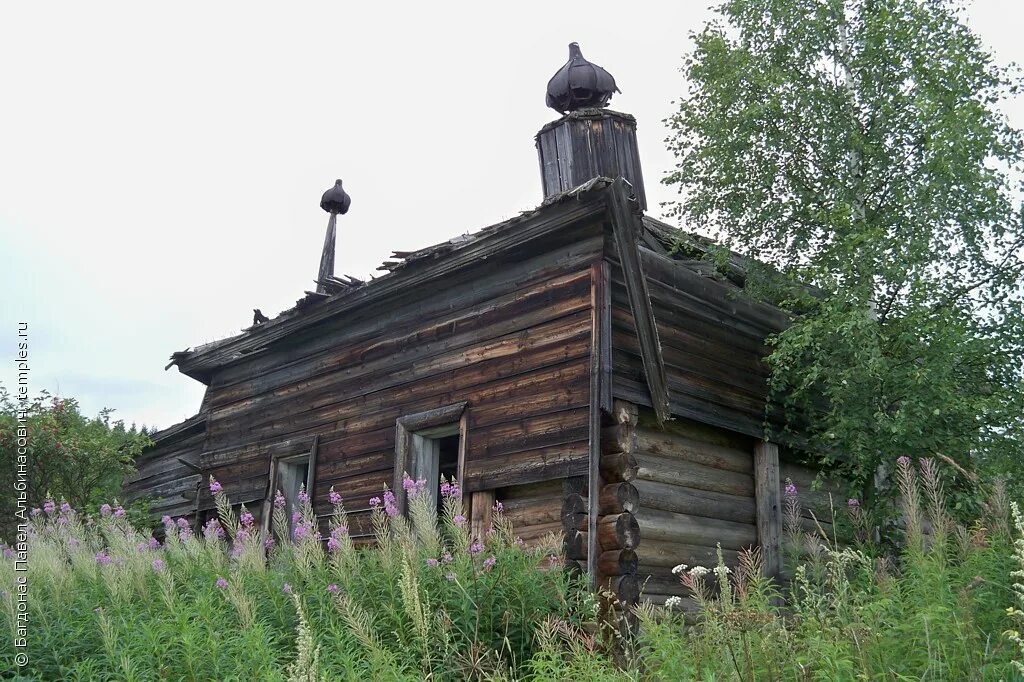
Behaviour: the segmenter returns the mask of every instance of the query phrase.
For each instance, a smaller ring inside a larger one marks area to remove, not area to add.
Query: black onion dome
[[[588,108],[605,107],[614,93],[620,92],[613,77],[604,69],[588,61],[583,57],[578,44],[574,42],[569,45],[569,60],[547,83],[546,105],[562,113]]]
[[[333,187],[326,191],[323,195],[319,206],[324,210],[330,213],[345,214],[349,209],[351,201],[350,197],[344,190],[342,186],[342,180],[338,179]]]

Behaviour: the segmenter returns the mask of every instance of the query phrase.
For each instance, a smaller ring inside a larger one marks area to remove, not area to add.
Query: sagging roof
[[[367,281],[350,278],[326,280],[328,293],[309,292],[292,307],[265,323],[248,328],[240,334],[172,354],[168,368],[175,365],[183,373],[206,384],[213,370],[266,349],[272,343],[301,329],[358,306],[461,268],[577,221],[586,213],[604,210],[600,201],[611,189],[615,181],[608,178],[596,178],[576,188],[550,197],[538,207],[505,221],[414,251],[394,251],[391,258],[379,267],[385,274]],[[750,260],[729,251],[726,266],[722,270],[706,258],[715,244],[707,238],[684,232],[668,224],[646,216],[641,216],[640,242],[650,250],[673,259],[682,267],[703,276],[715,278],[738,291],[742,290]],[[573,201],[580,210],[544,221]]]

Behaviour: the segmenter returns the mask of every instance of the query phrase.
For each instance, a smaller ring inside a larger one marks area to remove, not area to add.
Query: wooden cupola
[[[543,190],[545,198],[577,187],[597,177],[616,178],[622,176],[630,185],[642,211],[647,208],[636,136],[636,120],[630,115],[605,109],[613,93],[619,92],[613,77],[602,68],[586,60],[575,42],[569,45],[570,58],[548,82],[546,100],[548,106],[563,114],[561,118],[544,125],[535,138],[540,162]]]

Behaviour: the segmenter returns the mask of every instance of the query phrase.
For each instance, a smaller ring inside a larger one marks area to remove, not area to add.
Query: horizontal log
[[[691,488],[641,479],[637,479],[632,484],[638,492],[643,507],[647,508],[751,524],[755,522],[755,508],[753,498]]]
[[[617,482],[603,486],[600,492],[599,501],[599,510],[601,515],[615,514],[624,512],[635,513],[639,507],[639,496],[638,489],[628,482]]]
[[[658,540],[645,537],[643,541],[636,549],[639,564],[649,567],[661,567],[669,569],[681,563],[691,567],[696,565],[711,567],[717,564],[717,547]],[[738,564],[738,550],[722,549],[723,558],[727,565],[734,566]]]
[[[606,576],[621,575],[636,572],[638,564],[638,557],[636,552],[631,549],[621,549],[602,552],[598,557],[597,566],[599,573]]]
[[[638,454],[634,456],[638,464],[637,478],[667,484],[741,496],[754,497],[754,483],[752,475],[714,468],[695,463],[680,465],[679,461],[671,458],[647,454]]]
[[[585,497],[577,493],[566,495],[562,503],[562,512],[563,518],[575,514],[587,514],[587,501]]]
[[[620,513],[622,514],[609,515],[599,519],[597,528],[599,545],[603,550],[624,549],[633,549],[637,547],[640,541],[640,534],[641,530],[636,516],[630,513]]]
[[[682,436],[644,427],[635,429],[618,425],[604,428],[602,435],[602,447],[610,454],[616,452],[645,453],[742,473],[752,474],[753,468],[751,452],[724,446],[695,438]]]
[[[747,524],[643,508],[635,516],[644,538],[687,544],[714,546],[719,543],[725,548],[736,550],[756,546],[757,539],[756,528],[751,524]]]
[[[633,455],[625,454],[612,454],[614,455],[602,456],[600,462],[600,472],[603,479],[608,482],[627,482],[631,481],[636,477],[638,468],[638,462]]]

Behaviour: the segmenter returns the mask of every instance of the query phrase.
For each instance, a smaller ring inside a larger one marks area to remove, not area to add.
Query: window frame
[[[308,463],[305,485],[305,489],[312,502],[313,490],[316,479],[316,468],[319,445],[319,435],[315,435],[309,448],[304,452],[291,451],[273,454],[269,466],[267,492],[264,499],[261,523],[264,533],[271,532],[274,499],[277,491],[281,465],[305,459]],[[291,520],[289,516],[289,530],[291,527]]]
[[[464,401],[422,412],[404,415],[396,420],[395,459],[392,489],[395,495],[397,507],[402,515],[407,512],[407,496],[402,487],[404,474],[414,470],[415,456],[417,451],[415,438],[436,438],[442,436],[459,435],[459,442],[456,478],[461,488],[463,484],[468,437],[468,402]]]

